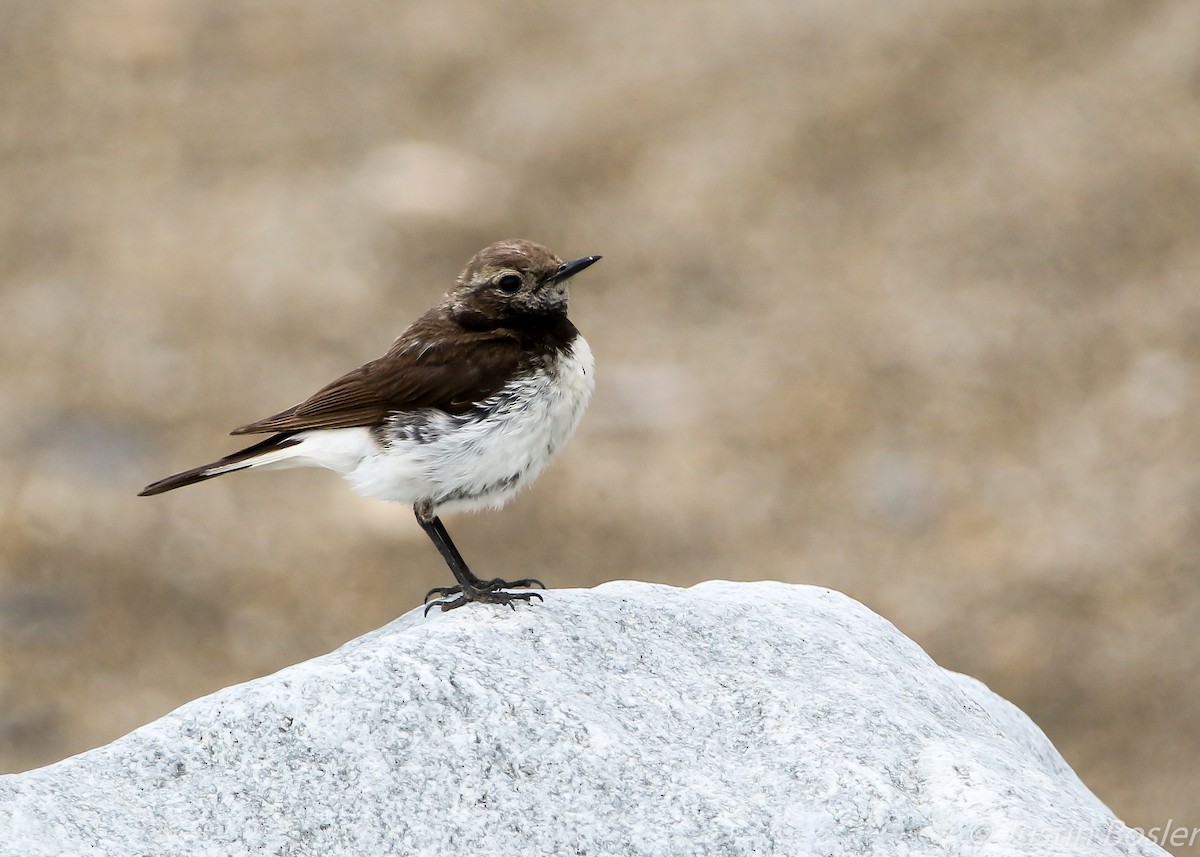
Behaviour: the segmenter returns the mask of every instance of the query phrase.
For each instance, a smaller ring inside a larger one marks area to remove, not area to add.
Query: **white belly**
[[[594,357],[581,335],[556,363],[520,381],[511,383],[468,415],[456,416],[432,409],[417,415],[398,415],[381,434],[366,428],[321,430],[304,433],[302,443],[292,448],[297,455],[281,466],[313,465],[335,470],[345,477],[360,495],[408,503],[431,502],[434,512],[498,506],[539,474],[575,431],[594,387]]]

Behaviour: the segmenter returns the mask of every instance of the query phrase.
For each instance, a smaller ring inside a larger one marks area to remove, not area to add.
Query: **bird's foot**
[[[497,578],[487,581],[481,581],[474,585],[458,585],[432,588],[425,596],[425,616],[433,607],[438,607],[443,612],[457,608],[473,601],[496,604],[507,604],[515,610],[515,601],[530,601],[534,598],[543,600],[542,596],[535,592],[514,592],[506,591],[514,588],[545,587],[541,581],[531,578],[509,581]]]

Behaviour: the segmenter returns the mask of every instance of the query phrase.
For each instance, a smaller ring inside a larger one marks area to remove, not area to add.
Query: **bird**
[[[516,239],[495,242],[474,255],[445,296],[404,330],[385,354],[334,380],[296,406],[232,430],[231,435],[269,434],[265,439],[208,464],[166,477],[145,487],[138,496],[155,495],[242,470],[305,467],[325,468],[340,474],[359,495],[408,504],[455,578],[455,585],[432,588],[425,598],[425,613],[437,605],[443,612],[474,602],[510,605],[542,596],[528,589],[545,586],[534,577],[517,580],[483,579],[471,572],[439,517],[446,512],[498,508],[534,479],[574,434],[594,389],[594,358],[589,345],[568,317],[568,281],[602,258],[597,254],[565,261],[537,242]]]

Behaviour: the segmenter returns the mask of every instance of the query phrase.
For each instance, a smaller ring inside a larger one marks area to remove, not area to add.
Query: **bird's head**
[[[488,246],[475,255],[460,275],[456,286],[447,296],[452,313],[467,315],[477,315],[484,319],[501,323],[518,320],[523,317],[565,315],[568,304],[567,280],[599,260],[601,256],[589,256],[565,262],[546,248],[533,242],[519,239],[501,241]]]

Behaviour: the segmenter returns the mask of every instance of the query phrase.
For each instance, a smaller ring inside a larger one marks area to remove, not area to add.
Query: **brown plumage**
[[[303,402],[274,415],[237,428],[231,434],[287,432],[318,428],[342,428],[380,424],[390,413],[429,407],[458,415],[499,390],[531,358],[530,347],[561,348],[572,340],[578,331],[566,317],[565,307],[514,306],[514,300],[479,288],[495,271],[514,272],[526,279],[549,281],[564,263],[544,248],[525,240],[494,243],[476,256],[459,277],[457,287],[407,328],[386,353],[330,383]]]
[[[153,495],[251,467],[320,466],[334,470],[350,480],[362,494],[413,503],[418,518],[460,583],[434,592],[461,597],[441,603],[445,610],[476,599],[506,604],[529,595],[501,592],[506,587],[530,582],[479,581],[466,567],[436,514],[438,508],[475,508],[498,505],[539,472],[574,429],[591,392],[591,351],[567,316],[566,281],[600,258],[591,256],[566,262],[533,241],[511,240],[491,245],[474,256],[445,297],[408,327],[384,355],[336,379],[304,401],[274,415],[237,428],[232,434],[274,433],[272,437],[202,467],[176,474],[147,486],[140,495]]]

